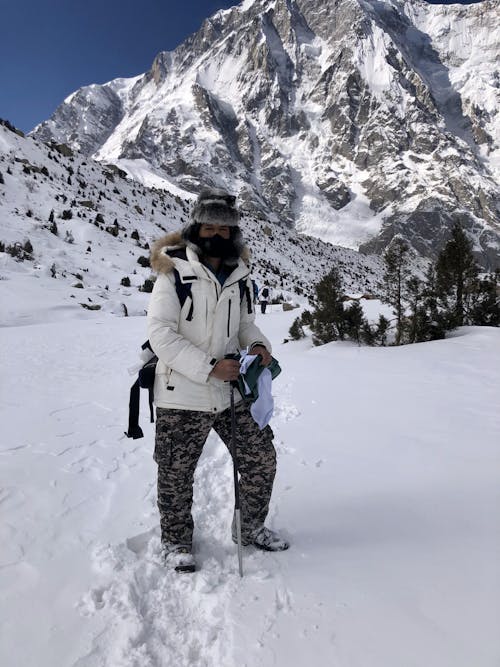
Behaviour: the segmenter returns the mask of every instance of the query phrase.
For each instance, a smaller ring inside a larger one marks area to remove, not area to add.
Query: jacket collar
[[[195,274],[198,278],[204,279],[208,279],[218,284],[218,280],[213,272],[201,262],[197,253],[189,247],[186,247],[186,260],[174,259],[175,265],[180,274],[182,279],[186,279],[186,275],[190,272]],[[249,268],[240,257],[238,263],[228,277],[222,288],[224,288],[248,276],[250,272]]]
[[[189,276],[194,274],[197,278],[208,279],[218,282],[215,275],[201,263],[198,255],[192,248],[187,246],[182,237],[182,232],[178,231],[164,236],[154,243],[151,253],[151,268],[157,273],[169,274],[175,267],[184,282]],[[224,285],[226,287],[249,275],[249,250],[245,246],[237,264]],[[181,258],[185,254],[186,259]]]

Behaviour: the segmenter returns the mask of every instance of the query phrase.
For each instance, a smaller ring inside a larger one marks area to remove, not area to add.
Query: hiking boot
[[[171,568],[180,573],[195,571],[195,563],[193,555],[189,546],[180,544],[163,543],[164,557],[164,562],[167,567]]]
[[[241,539],[244,546],[252,545],[259,549],[272,552],[279,551],[283,551],[289,549],[289,543],[275,532],[263,525],[251,533],[250,537]],[[235,534],[233,534],[233,540],[236,544],[237,539]]]
[[[256,548],[267,551],[283,551],[289,549],[289,543],[275,532],[265,526],[261,526],[260,528],[253,532],[251,545],[252,543]]]

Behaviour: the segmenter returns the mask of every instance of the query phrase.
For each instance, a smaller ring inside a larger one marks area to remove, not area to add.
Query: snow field
[[[279,469],[268,524],[289,536],[292,546],[287,553],[269,554],[245,548],[243,580],[238,575],[236,548],[230,537],[233,498],[231,461],[223,444],[212,433],[197,470],[194,503],[197,573],[179,577],[161,566],[153,452],[153,431],[144,399],[141,422],[146,438],[134,442],[124,437],[130,379],[127,373],[145,336],[145,318],[115,318],[108,315],[2,328],[1,442],[0,463],[2,469],[0,579],[4,602],[0,611],[0,662],[25,666],[194,667],[305,667],[311,663],[344,667],[495,667],[500,656],[497,628],[500,617],[500,535],[498,529],[500,419],[498,415],[500,335],[496,328],[463,328],[449,340],[397,348],[360,348],[343,342],[312,349],[309,341],[282,344],[296,312],[271,312],[257,319],[272,342],[284,371],[274,384],[276,408],[273,424]],[[47,318],[51,303],[39,315]]]

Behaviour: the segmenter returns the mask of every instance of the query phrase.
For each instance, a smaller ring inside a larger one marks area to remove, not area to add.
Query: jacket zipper
[[[164,382],[165,389],[169,390],[171,377],[172,373],[172,369],[170,368],[168,368]]]
[[[231,299],[229,299],[228,304],[228,314],[227,329],[227,333],[228,339],[230,336],[230,327],[231,309]]]
[[[190,296],[191,302],[190,308],[188,314],[186,318],[187,321],[192,321],[193,317],[194,307],[194,302],[192,296]]]

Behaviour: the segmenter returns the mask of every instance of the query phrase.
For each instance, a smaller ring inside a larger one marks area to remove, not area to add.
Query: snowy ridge
[[[87,307],[121,316],[145,314],[149,294],[139,291],[151,276],[150,268],[138,262],[148,259],[151,244],[166,233],[179,230],[188,222],[193,196],[159,174],[153,174],[145,160],[121,161],[122,173],[78,154],[67,155],[31,138],[22,138],[0,125],[0,169],[4,182],[0,184],[0,242],[5,246],[32,244],[32,253],[22,262],[0,251],[0,294],[14,293],[24,306],[11,310],[8,304],[1,313],[0,326],[37,322],[45,318],[43,310],[50,304],[52,316],[59,319],[76,316],[93,317]],[[246,214],[242,222],[243,235],[252,251],[252,272],[259,285],[264,279],[285,299],[293,301],[311,294],[313,284],[334,265],[342,272],[346,291],[378,293],[382,269],[379,258],[366,256],[301,235],[295,231]],[[51,233],[51,224],[57,225],[56,233]],[[152,187],[141,185],[141,181],[148,181]]]

